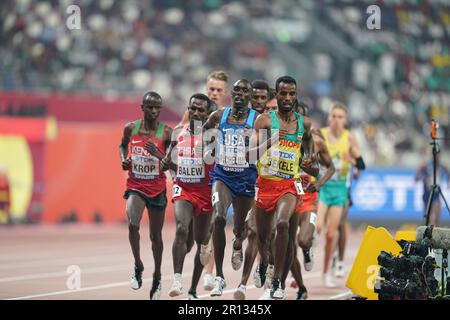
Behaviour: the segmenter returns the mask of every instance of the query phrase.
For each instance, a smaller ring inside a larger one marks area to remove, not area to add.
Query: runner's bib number
[[[142,179],[154,179],[158,177],[160,173],[159,170],[159,161],[156,157],[150,156],[152,157],[147,157],[139,155],[132,155],[132,173],[135,178]]]
[[[298,195],[302,195],[305,194],[304,189],[303,191],[302,183],[299,181],[295,181],[294,184]]]
[[[181,195],[182,189],[180,186],[176,185],[174,185],[173,188],[173,197],[177,197]]]

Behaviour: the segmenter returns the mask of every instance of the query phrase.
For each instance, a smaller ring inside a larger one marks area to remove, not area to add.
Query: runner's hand
[[[125,159],[127,160],[122,161],[122,168],[124,171],[128,171],[130,167],[131,163],[131,159],[129,158]]]
[[[165,171],[169,169],[169,165],[171,160],[170,160],[167,156],[163,158],[160,162],[160,167],[161,171]]]
[[[314,155],[310,155],[310,156],[303,158],[301,164],[301,168],[303,169],[307,169],[307,170],[312,168],[314,163],[315,163],[315,159]]]
[[[159,152],[157,147],[152,141],[148,140],[145,146],[145,148],[150,154],[154,156],[158,154]]]
[[[315,182],[311,182],[307,185],[306,190],[307,191],[312,193],[317,192],[318,192],[321,186],[323,186],[317,181],[313,181]]]

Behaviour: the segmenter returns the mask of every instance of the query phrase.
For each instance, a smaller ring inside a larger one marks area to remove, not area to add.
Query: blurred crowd
[[[300,54],[313,65],[315,74],[300,84],[300,96],[311,105],[311,117],[320,125],[326,125],[326,114],[334,98],[348,104],[352,127],[361,143],[369,165],[402,166],[416,166],[428,148],[429,120],[434,117],[441,124],[441,135],[450,136],[450,2],[442,0],[430,1],[408,0],[284,0],[280,1],[176,0],[159,1],[129,0],[67,0],[57,1],[5,0],[0,3],[0,91],[25,90],[59,92],[76,92],[113,97],[122,96],[138,96],[150,88],[160,93],[170,107],[182,114],[188,98],[193,92],[204,91],[206,75],[213,70],[225,69],[233,81],[241,77],[267,79],[271,85],[277,76],[292,73],[292,63],[280,56],[280,45],[293,47],[293,55]],[[302,51],[304,47],[314,47],[315,37],[308,37],[317,22],[356,51],[356,58],[342,57],[331,41],[328,50]],[[81,30],[70,30],[66,27],[67,9],[72,3],[81,7]],[[366,23],[369,15],[366,10],[372,3],[380,6],[381,30],[368,30]],[[264,28],[275,28],[273,35]],[[255,33],[255,25],[262,32]]]

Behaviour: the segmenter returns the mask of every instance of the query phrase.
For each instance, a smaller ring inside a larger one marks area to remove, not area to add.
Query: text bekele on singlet
[[[276,144],[272,145],[269,149],[265,151],[263,155],[258,162],[258,173],[260,177],[269,180],[279,181],[282,180],[299,179],[300,175],[300,171],[299,167],[301,156],[301,148],[304,129],[303,119],[301,115],[297,113],[295,113],[297,120],[297,131],[293,134],[286,134],[284,138],[279,140]],[[281,128],[280,124],[275,111],[271,111],[270,114],[271,130],[272,134]]]

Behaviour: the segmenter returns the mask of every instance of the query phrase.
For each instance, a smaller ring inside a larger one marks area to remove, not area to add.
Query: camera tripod
[[[437,132],[438,124],[432,119],[431,134],[432,142],[429,144],[432,146],[433,162],[433,183],[431,187],[431,191],[428,200],[427,205],[424,216],[424,220],[425,226],[429,226],[432,205],[435,194],[437,194],[442,198],[449,213],[450,211],[448,204],[444,196],[440,187],[437,183],[437,154],[440,152],[439,147],[438,140],[448,140],[444,138],[437,138]],[[444,298],[449,292],[450,288],[448,284],[450,279],[450,277],[445,277],[447,276],[448,258],[448,253],[446,249],[443,249],[442,255],[441,278],[441,294]],[[431,233],[430,238],[431,240]]]
[[[439,147],[438,140],[447,140],[444,138],[437,138],[437,123],[432,119],[432,130],[431,134],[432,142],[429,144],[432,146],[433,162],[433,183],[431,187],[431,191],[428,200],[427,205],[424,216],[424,220],[425,226],[428,226],[430,218],[433,199],[436,193],[440,196],[443,200],[448,211],[450,214],[450,209],[448,204],[444,196],[440,187],[437,183],[437,154],[440,152]]]

